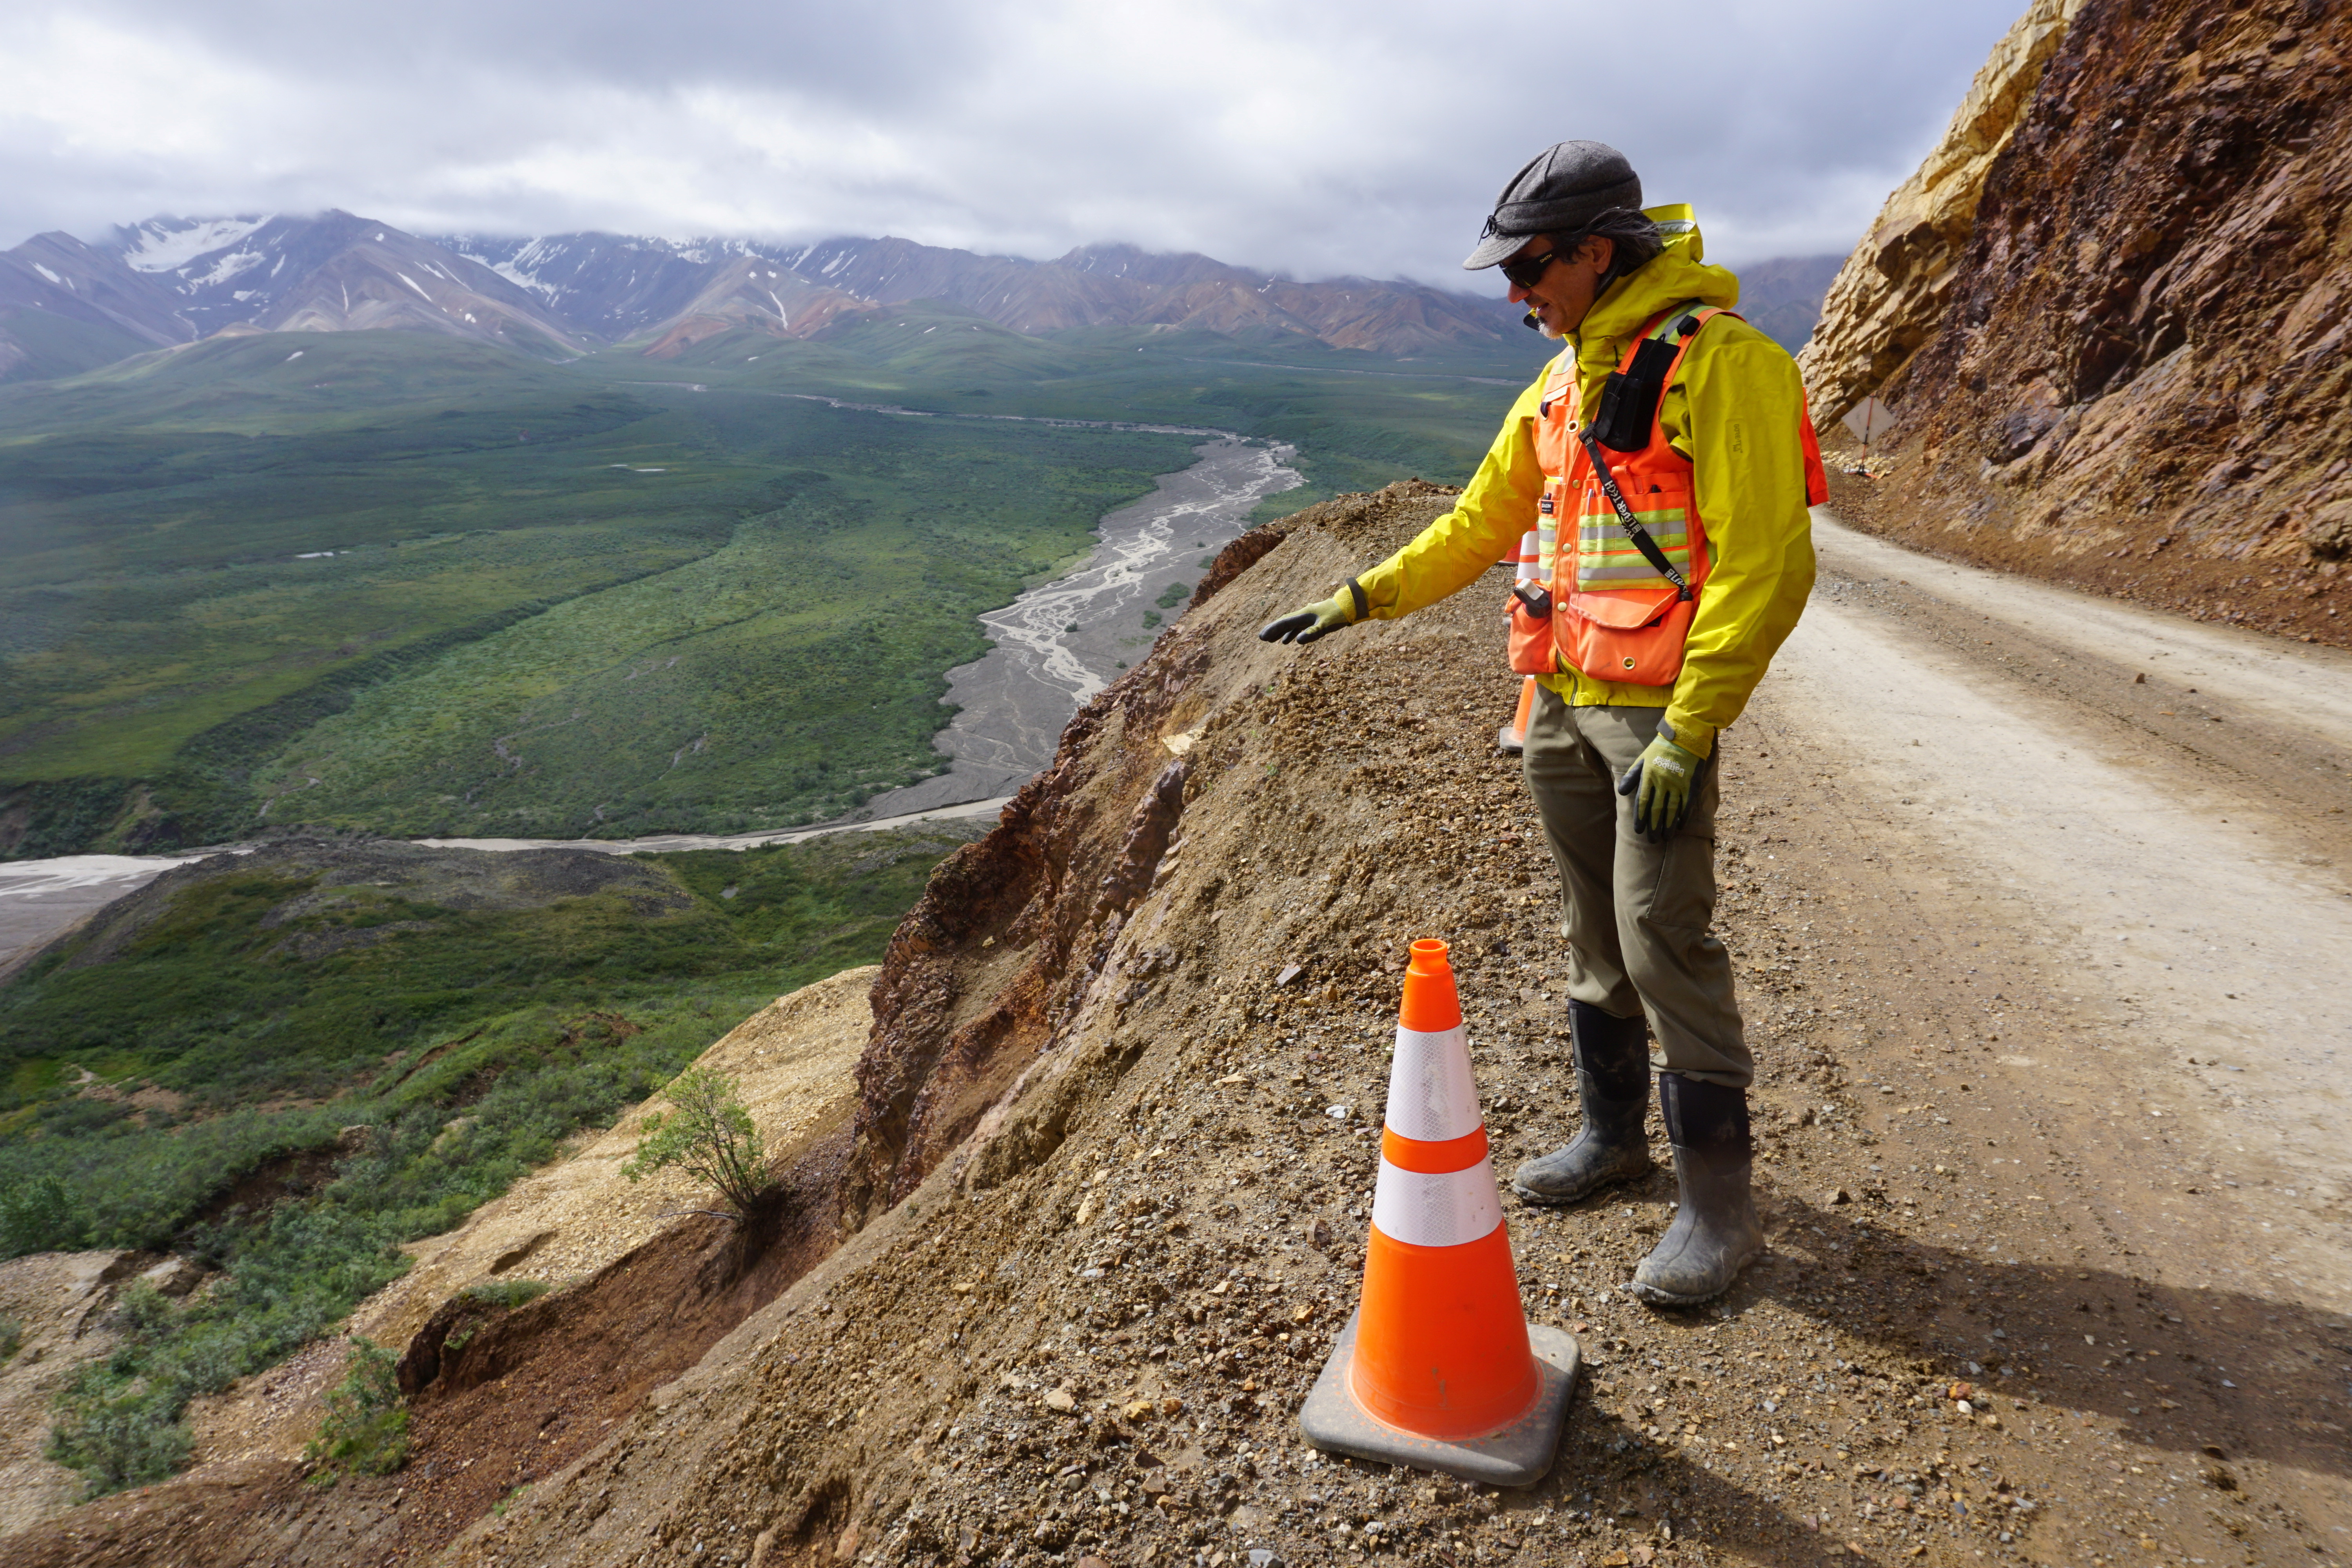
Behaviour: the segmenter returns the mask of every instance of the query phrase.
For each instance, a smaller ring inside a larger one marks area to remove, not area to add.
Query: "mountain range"
[[[54,375],[223,332],[406,329],[499,342],[550,358],[618,342],[663,358],[719,332],[747,329],[781,337],[810,337],[838,321],[919,299],[948,303],[1024,334],[1099,326],[1297,333],[1331,346],[1387,353],[1503,341],[1517,317],[1504,301],[1404,283],[1350,279],[1305,284],[1193,255],[1152,255],[1129,246],[1085,247],[1050,262],[986,256],[889,237],[782,246],[733,238],[679,241],[590,232],[538,237],[422,236],[337,210],[315,216],[156,217],[89,242],[61,233],[44,234],[0,256],[0,377]]]
[[[1084,246],[1049,262],[985,255],[885,237],[784,246],[731,237],[680,241],[593,232],[536,237],[421,236],[340,210],[320,215],[151,218],[89,242],[58,231],[0,253],[0,380],[51,378],[226,332],[392,329],[438,332],[565,359],[612,343],[669,358],[717,334],[742,330],[797,339],[917,300],[941,302],[1026,335],[1109,327],[1292,335],[1333,347],[1396,355],[1507,342],[1517,334],[1518,311],[1501,299],[1363,278],[1302,282],[1192,254],[1152,254],[1129,245]],[[1836,258],[1762,263],[1781,298],[1751,301],[1792,348],[1809,329]]]

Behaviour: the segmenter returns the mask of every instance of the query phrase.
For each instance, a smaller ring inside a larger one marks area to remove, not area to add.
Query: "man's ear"
[[[1592,267],[1596,277],[1606,274],[1613,260],[1614,238],[1603,236],[1587,237],[1573,254],[1577,263]]]

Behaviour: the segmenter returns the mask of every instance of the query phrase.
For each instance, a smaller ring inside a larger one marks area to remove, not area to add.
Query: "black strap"
[[[1680,344],[1703,324],[1695,311],[1705,308],[1694,301],[1669,310],[1636,345],[1623,370],[1612,372],[1604,381],[1596,414],[1590,423],[1597,440],[1607,447],[1627,454],[1647,447],[1668,375],[1681,351]]]
[[[1350,593],[1357,618],[1360,622],[1369,615],[1368,595],[1357,578],[1351,577],[1346,581],[1346,586]]]
[[[1676,586],[1679,602],[1691,602],[1694,594],[1686,578],[1671,562],[1634,514],[1622,494],[1590,428],[1580,426],[1575,432],[1593,465],[1599,484],[1615,511],[1622,529],[1654,570]]]

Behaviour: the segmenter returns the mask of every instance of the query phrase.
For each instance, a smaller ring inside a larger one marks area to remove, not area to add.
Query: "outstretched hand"
[[[1330,598],[1265,624],[1257,634],[1262,641],[1286,643],[1311,643],[1351,623],[1355,617],[1351,595],[1344,590]]]

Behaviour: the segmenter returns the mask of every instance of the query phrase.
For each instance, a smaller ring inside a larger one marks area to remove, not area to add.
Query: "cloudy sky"
[[[1696,203],[1713,257],[1734,261],[1843,250],[1942,130],[1967,83],[2025,0],[1187,0],[1181,5],[1097,0],[415,0],[367,7],[291,0],[22,0],[0,9],[0,247],[52,227],[87,235],[160,212],[207,215],[345,207],[413,230],[536,233],[577,228],[799,238],[878,234],[1038,258],[1093,240],[1126,240],[1315,277],[1347,272],[1465,284],[1457,267],[1504,178],[1549,142],[1591,136],[1623,147],[1643,174],[1647,200]]]

